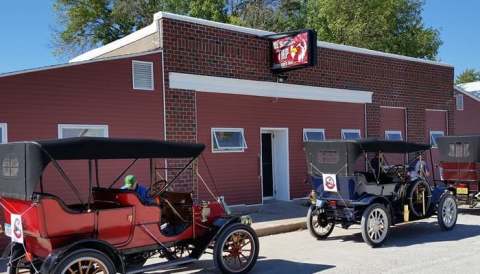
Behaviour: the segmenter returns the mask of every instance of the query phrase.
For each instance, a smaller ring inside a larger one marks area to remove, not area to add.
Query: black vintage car
[[[444,230],[450,230],[455,226],[457,218],[457,201],[450,188],[435,184],[431,185],[428,181],[428,172],[422,155],[431,146],[400,141],[391,141],[371,139],[362,140],[340,140],[309,142],[304,144],[307,157],[308,171],[313,187],[310,206],[307,217],[307,226],[311,234],[318,239],[324,239],[329,236],[337,223],[346,229],[353,224],[360,224],[363,240],[372,247],[381,246],[387,238],[390,230],[390,226],[404,222],[427,218],[437,213],[439,226]],[[408,164],[388,165],[383,154],[396,154],[402,158],[410,153],[414,153],[414,160]]]

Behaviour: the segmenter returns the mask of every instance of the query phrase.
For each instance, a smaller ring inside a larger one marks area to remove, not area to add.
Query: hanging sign
[[[335,174],[322,174],[323,180],[323,185],[324,191],[333,192],[338,192],[336,176]]]
[[[11,214],[11,230],[10,235],[12,242],[23,243],[24,240],[23,235],[23,231],[22,220],[21,215],[13,214]]]
[[[272,53],[272,70],[277,71],[282,71],[305,67],[310,66],[314,66],[316,61],[316,51],[317,47],[316,34],[313,30],[305,30],[301,31],[277,34],[270,36]]]

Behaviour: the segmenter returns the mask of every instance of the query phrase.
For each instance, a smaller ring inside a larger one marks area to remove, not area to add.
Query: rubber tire
[[[236,223],[229,226],[220,233],[215,242],[213,253],[214,264],[222,273],[227,274],[241,274],[248,273],[255,265],[258,258],[259,250],[259,241],[257,236],[254,230],[249,226],[240,223]],[[254,244],[255,244],[255,248],[254,257],[249,266],[244,270],[240,272],[231,272],[223,265],[223,261],[221,257],[222,255],[223,246],[221,246],[231,232],[238,229],[242,229],[248,231],[252,235]]]
[[[458,215],[458,204],[456,198],[455,200],[455,196],[450,193],[446,193],[444,194],[443,194],[438,204],[437,220],[441,230],[446,231],[452,230],[455,226],[457,221]],[[457,208],[455,216],[455,221],[454,221],[452,226],[451,227],[447,227],[444,222],[442,217],[443,204],[447,198],[447,197],[453,199],[455,203],[456,208]]]
[[[372,247],[375,248],[382,246],[384,243],[388,238],[390,231],[390,222],[389,213],[386,207],[382,204],[378,203],[373,203],[375,204],[372,204],[366,208],[362,215],[361,222],[361,231],[362,237],[365,243],[366,243]],[[373,242],[368,235],[367,231],[368,219],[369,216],[372,211],[378,208],[384,211],[387,217],[386,220],[387,224],[386,227],[387,231],[385,237],[381,242],[377,243]]]
[[[80,249],[72,252],[63,257],[56,267],[53,273],[56,274],[62,274],[62,270],[66,267],[73,261],[80,257],[93,257],[99,260],[104,263],[109,273],[109,274],[113,274],[117,273],[115,266],[110,258],[105,254],[97,250],[93,249]]]
[[[332,232],[334,228],[334,223],[331,228],[331,229],[324,234],[318,234],[313,227],[313,222],[312,224],[313,218],[313,217],[316,217],[312,215],[313,213],[313,207],[311,206],[308,211],[307,215],[307,219],[306,224],[307,224],[307,228],[312,236],[318,240],[322,240],[327,238]]]

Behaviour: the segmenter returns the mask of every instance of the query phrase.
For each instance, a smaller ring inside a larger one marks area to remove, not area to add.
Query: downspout
[[[162,77],[162,89],[163,111],[163,137],[166,142],[167,138],[167,132],[166,111],[166,89],[165,76],[164,49],[163,44],[163,30],[161,27],[160,20],[159,18],[156,22],[157,26],[157,30],[159,34],[159,40],[161,51],[161,55]],[[168,176],[167,163],[167,159],[164,159],[164,176],[165,180],[168,180]],[[155,177],[156,175],[156,170],[155,172]]]

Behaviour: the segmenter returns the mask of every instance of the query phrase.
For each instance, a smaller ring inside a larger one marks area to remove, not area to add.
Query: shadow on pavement
[[[480,208],[459,208],[459,214],[472,215],[480,216]]]
[[[264,222],[273,221],[296,218],[305,217],[309,208],[305,204],[305,200],[298,200],[286,202],[287,201],[267,200],[262,205],[254,206],[243,206],[233,207],[232,210],[236,215],[249,214],[255,223],[260,222]]]
[[[250,273],[255,274],[265,273],[278,274],[311,274],[318,273],[325,270],[336,267],[331,265],[315,264],[306,263],[290,261],[279,259],[262,259],[257,262],[255,266]],[[185,272],[194,274],[201,273],[220,273],[214,268],[212,260],[202,260],[189,265],[188,266],[165,271],[157,272],[150,272],[153,273],[171,274]]]
[[[452,231],[442,231],[437,223],[427,222],[413,222],[415,223],[403,224],[392,227],[389,235],[389,239],[385,242],[384,248],[410,246],[420,244],[438,242],[456,241],[478,236],[480,233],[480,225],[457,224]],[[358,228],[356,229],[354,234],[339,236],[328,237],[326,240],[338,240],[346,242],[348,241],[355,242],[364,242]]]

